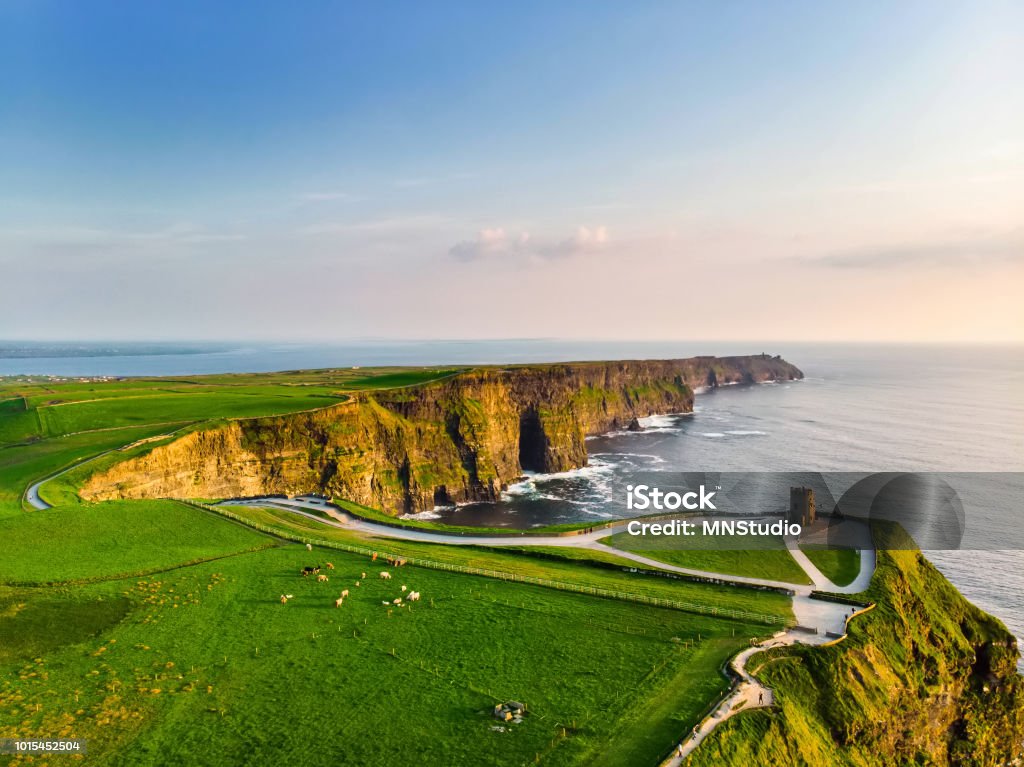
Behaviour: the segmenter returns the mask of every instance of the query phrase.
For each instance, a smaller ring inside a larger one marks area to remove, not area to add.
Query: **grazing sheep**
[[[280,599],[281,604],[286,604],[288,600],[288,596],[281,594]]]
[[[350,593],[348,589],[346,589],[341,592],[341,598],[343,598],[348,597]]]
[[[401,591],[403,592],[407,591],[407,586],[403,584],[401,587]]]
[[[387,601],[383,601],[382,604],[387,607],[390,606],[391,603]]]
[[[339,597],[339,598],[335,600],[335,607],[339,609],[342,605],[344,601],[344,597]]]
[[[307,542],[306,547],[307,551],[311,551],[312,549],[312,545],[308,543]]]
[[[411,591],[407,597],[408,601],[419,601],[420,597],[420,593],[416,591]]]
[[[361,579],[365,579],[367,576],[366,572],[362,572],[361,575]]]
[[[403,600],[399,597],[400,598],[395,598],[392,603],[395,605],[401,605],[402,601]]]
[[[321,574],[317,576],[317,581],[320,582],[326,582],[329,580],[327,575]]]
[[[333,564],[329,562],[324,565],[330,570],[334,570],[335,568]]]
[[[386,571],[382,571],[380,574],[380,578],[386,580],[390,580],[392,576],[391,575],[390,573]]]
[[[360,581],[356,581],[354,585],[357,587],[358,587],[362,584],[361,583]]]

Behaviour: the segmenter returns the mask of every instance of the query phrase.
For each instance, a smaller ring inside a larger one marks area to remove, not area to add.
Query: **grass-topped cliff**
[[[694,388],[801,378],[799,369],[777,357],[761,355],[746,357],[701,357],[681,360],[584,363],[478,368],[418,386],[354,393],[347,402],[307,412],[271,417],[236,420],[196,429],[175,440],[100,470],[82,488],[84,498],[221,497],[320,491],[393,513],[426,509],[440,503],[491,499],[525,470],[562,471],[587,465],[586,436],[629,425],[632,419],[658,413],[691,411]]]
[[[694,752],[688,766],[771,764],[876,766],[904,765],[1009,765],[1024,757],[1024,679],[1015,671],[1019,655],[1015,639],[999,621],[971,604],[918,552],[888,540],[896,532],[876,528],[879,547],[877,570],[866,596],[878,607],[851,622],[848,639],[830,648],[793,647],[771,650],[752,658],[747,667],[774,690],[778,708],[739,714],[720,727]]]

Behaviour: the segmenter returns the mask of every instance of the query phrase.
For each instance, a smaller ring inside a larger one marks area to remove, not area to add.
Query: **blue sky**
[[[798,340],[1024,340],[1021,310],[1024,170],[1024,6],[1012,3],[317,3],[55,3],[10,0],[0,4],[0,261],[7,278],[0,323],[7,337],[269,338],[454,337],[776,338]]]

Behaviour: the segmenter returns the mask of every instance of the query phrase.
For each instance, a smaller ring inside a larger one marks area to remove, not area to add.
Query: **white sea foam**
[[[411,514],[404,514],[399,517],[400,519],[417,521],[420,520],[434,520],[442,518],[441,510],[450,510],[453,506],[435,506],[433,509]]]
[[[717,438],[726,437],[725,433],[719,432],[706,432],[701,434],[705,437],[713,438]]]
[[[757,430],[730,430],[725,433],[729,435],[740,436],[767,436],[768,432]]]
[[[664,428],[674,425],[676,414],[657,414],[638,419],[639,424],[645,428]]]

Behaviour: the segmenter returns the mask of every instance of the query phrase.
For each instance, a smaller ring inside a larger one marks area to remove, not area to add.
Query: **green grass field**
[[[0,537],[6,555],[0,560],[0,583],[57,583],[140,575],[188,563],[274,545],[276,540],[241,525],[229,524],[173,501],[122,501],[30,512],[0,520]]]
[[[315,521],[280,510],[238,506],[230,510],[256,523],[279,530],[283,533],[365,547],[400,556],[416,556],[439,562],[524,575],[587,586],[628,592],[652,597],[694,602],[699,604],[755,612],[787,618],[792,617],[790,599],[782,594],[663,578],[599,566],[588,566],[586,555],[580,550],[549,548],[563,554],[564,558],[536,557],[526,550],[476,546],[454,546],[379,538],[324,526]],[[599,556],[595,558],[599,563],[605,559]]]
[[[764,627],[495,580],[410,567],[397,570],[391,584],[371,575],[380,568],[365,557],[286,544],[190,507],[167,502],[136,510],[136,502],[27,514],[4,523],[5,562],[0,577],[0,611],[8,640],[0,652],[0,736],[67,735],[89,738],[90,759],[115,765],[188,764],[201,752],[205,764],[380,764],[394,759],[429,764],[472,765],[506,761],[560,765],[653,763],[725,683],[718,669],[728,656]],[[525,722],[505,732],[492,731],[491,705],[510,698],[525,701],[531,711]],[[49,548],[59,516],[68,516],[75,548],[59,559]],[[412,610],[381,605],[401,594],[400,582],[424,594]],[[298,576],[301,566],[330,559],[329,584]],[[31,588],[16,581],[69,580],[102,578],[92,583]],[[332,602],[343,587],[353,592],[340,610]],[[120,572],[160,571],[123,579]],[[287,605],[278,600],[282,592],[295,595]]]
[[[856,578],[860,571],[860,555],[857,550],[845,548],[826,548],[822,546],[805,545],[800,547],[816,567],[837,586],[845,586],[849,584]]]
[[[647,548],[649,538],[641,539],[624,532],[603,539],[604,544],[633,552],[672,565],[724,574],[769,579],[789,583],[810,585],[811,580],[779,540],[751,538],[749,550],[739,550],[728,548],[735,545],[732,541],[717,541],[710,537],[701,538],[701,548],[676,548],[677,541],[671,540],[656,548]]]
[[[459,371],[451,368],[373,368],[234,375],[199,376],[169,379],[127,379],[103,381],[66,381],[0,379],[0,446],[93,430],[153,424],[174,424],[217,419],[276,415],[328,406],[343,401],[347,391],[400,388],[447,377]]]

